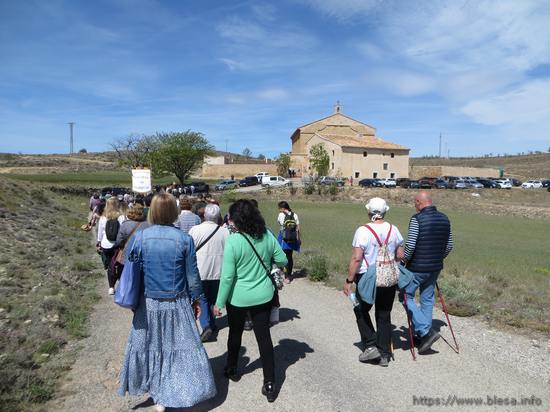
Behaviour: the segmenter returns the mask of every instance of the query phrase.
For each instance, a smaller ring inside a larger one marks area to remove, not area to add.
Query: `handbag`
[[[284,277],[280,269],[277,268],[272,270],[269,270],[250,240],[243,233],[239,232],[246,240],[248,242],[258,259],[260,261],[266,272],[266,276],[270,279],[277,291],[278,290],[282,290],[284,285]]]
[[[114,302],[119,306],[130,309],[135,310],[139,304],[141,294],[142,272],[142,266],[139,261],[135,262],[126,260],[120,277],[119,284],[115,292]]]

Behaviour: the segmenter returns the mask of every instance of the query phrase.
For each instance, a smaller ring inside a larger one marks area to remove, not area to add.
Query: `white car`
[[[262,183],[264,177],[270,176],[271,175],[267,172],[260,172],[255,175],[258,180],[259,183]]]
[[[542,181],[538,180],[528,180],[521,185],[522,188],[542,188],[543,186]]]
[[[384,187],[396,187],[396,180],[392,178],[387,178],[385,179],[381,179],[380,182]]]
[[[290,180],[285,179],[284,177],[278,176],[264,176],[261,183],[263,187],[279,187],[290,186],[291,184]]]
[[[499,188],[504,189],[511,189],[512,187],[512,183],[506,180],[495,180],[495,182],[498,186]]]

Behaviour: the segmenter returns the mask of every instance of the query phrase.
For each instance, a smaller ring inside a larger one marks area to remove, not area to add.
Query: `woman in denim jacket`
[[[128,246],[128,259],[134,262],[140,262],[143,269],[143,296],[134,316],[120,378],[119,394],[123,396],[127,392],[131,395],[149,394],[155,402],[157,411],[163,411],[165,407],[186,408],[215,396],[216,390],[210,364],[199,335],[195,320],[200,314],[199,298],[202,290],[193,241],[188,235],[173,226],[178,214],[175,198],[169,194],[159,194],[154,197],[148,215],[149,227],[136,233]]]

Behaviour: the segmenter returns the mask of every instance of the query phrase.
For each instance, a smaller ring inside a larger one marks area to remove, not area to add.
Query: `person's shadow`
[[[300,359],[304,359],[308,353],[313,353],[314,349],[310,347],[307,343],[298,341],[293,339],[282,339],[274,349],[275,367],[275,371],[278,394],[282,388],[286,379],[286,373],[287,369],[299,361]],[[262,367],[260,358],[256,360],[245,367],[243,371],[243,375],[250,373]]]
[[[279,322],[294,321],[294,319],[301,319],[300,315],[298,314],[300,313],[298,310],[289,308],[285,308],[281,307],[279,310]]]

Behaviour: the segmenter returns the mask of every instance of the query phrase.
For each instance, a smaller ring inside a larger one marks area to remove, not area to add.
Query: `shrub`
[[[289,191],[290,191],[290,195],[292,196],[296,195],[297,191],[297,189],[294,185],[290,186]]]
[[[312,195],[315,191],[315,185],[309,183],[305,185],[303,190],[305,195]]]
[[[321,255],[312,255],[307,263],[307,269],[308,275],[310,280],[315,281],[325,281],[328,277],[327,261],[325,257]]]
[[[469,286],[463,279],[456,277],[441,277],[439,283],[450,314],[457,316],[468,317],[479,313],[480,309],[480,305],[481,293],[476,289]]]

